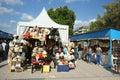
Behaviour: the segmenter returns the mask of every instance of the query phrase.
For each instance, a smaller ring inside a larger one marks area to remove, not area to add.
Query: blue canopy
[[[0,31],[0,38],[7,39],[12,39],[13,37],[13,35],[2,31]]]
[[[102,38],[107,38],[116,39],[120,39],[120,34],[119,36],[120,32],[120,31],[115,29],[109,28],[107,29],[101,30],[93,32],[87,32],[89,33],[75,35],[70,37],[70,41],[77,41],[81,40],[94,39],[99,38],[97,39]]]

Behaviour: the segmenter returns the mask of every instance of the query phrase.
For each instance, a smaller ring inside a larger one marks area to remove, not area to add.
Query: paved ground
[[[75,70],[71,70],[68,72],[57,72],[57,70],[55,69],[51,69],[51,72],[49,73],[42,73],[39,71],[37,71],[32,74],[31,75],[31,70],[29,69],[23,72],[11,72],[9,71],[9,67],[7,63],[7,61],[4,61],[0,63],[0,80],[120,80],[120,74],[117,74],[107,70],[101,66],[100,66],[93,64],[89,64],[81,60],[78,60],[77,62],[77,66]]]

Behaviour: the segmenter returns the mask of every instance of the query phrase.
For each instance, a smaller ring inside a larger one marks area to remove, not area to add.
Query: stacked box
[[[60,72],[69,72],[69,66],[67,65],[57,65],[57,71]]]
[[[43,73],[49,73],[50,71],[50,65],[43,65]]]

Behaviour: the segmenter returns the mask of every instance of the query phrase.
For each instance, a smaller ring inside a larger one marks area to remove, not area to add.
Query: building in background
[[[81,34],[85,33],[89,31],[89,27],[83,26],[78,29],[74,31],[74,35]]]

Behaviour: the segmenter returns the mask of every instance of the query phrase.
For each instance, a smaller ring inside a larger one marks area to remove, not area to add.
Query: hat
[[[36,52],[38,51],[33,49],[32,52],[34,53],[38,53]]]
[[[47,54],[48,53],[44,50],[43,49],[43,54]]]
[[[32,53],[32,56],[36,56],[36,53]]]
[[[38,48],[38,52],[43,52],[44,49],[42,48]]]
[[[37,47],[35,47],[32,51],[33,53],[37,53],[38,49],[37,51]]]
[[[74,52],[74,49],[70,50],[73,52]]]
[[[13,37],[17,37],[16,33],[15,35],[14,33]]]
[[[13,51],[14,49],[14,47],[12,46],[10,46],[10,50]]]
[[[10,47],[14,47],[14,42],[12,40],[9,44]]]
[[[60,56],[64,56],[64,53],[62,52],[61,51]]]
[[[28,29],[30,30],[30,32],[34,29],[32,28]]]

